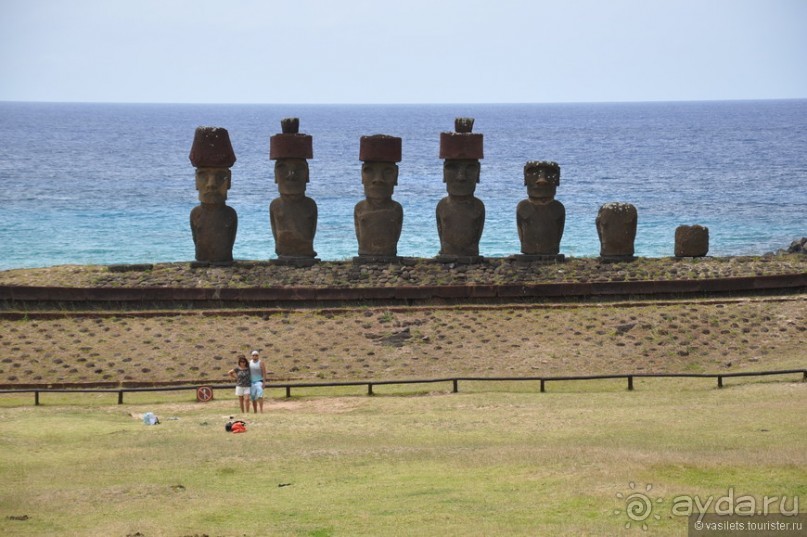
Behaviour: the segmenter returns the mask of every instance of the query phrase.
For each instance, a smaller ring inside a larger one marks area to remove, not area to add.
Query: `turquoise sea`
[[[240,216],[234,254],[237,259],[265,260],[275,257],[267,206],[277,194],[268,153],[268,137],[280,131],[281,117],[300,117],[300,131],[314,136],[308,193],[319,205],[319,222],[314,246],[321,260],[341,260],[357,255],[352,209],[363,197],[358,156],[360,136],[381,133],[403,138],[403,158],[394,198],[403,205],[405,214],[398,255],[433,258],[439,250],[434,211],[445,192],[438,152],[440,131],[452,131],[455,116],[475,117],[475,131],[485,134],[485,156],[476,195],[486,204],[487,217],[479,253],[492,258],[519,253],[514,207],[526,197],[522,169],[527,160],[555,160],[561,165],[561,183],[556,198],[566,205],[567,223],[560,251],[568,256],[597,256],[600,250],[594,221],[600,204],[616,201],[633,203],[639,212],[636,254],[648,257],[672,256],[674,229],[681,224],[701,224],[710,228],[710,255],[754,255],[774,251],[807,234],[807,100],[687,102],[615,104],[436,105],[193,105],[0,103],[0,180],[5,196],[0,208],[0,269],[57,265],[192,261],[195,252],[188,223],[190,210],[198,203],[189,151],[197,125],[227,127],[237,156],[228,203]]]

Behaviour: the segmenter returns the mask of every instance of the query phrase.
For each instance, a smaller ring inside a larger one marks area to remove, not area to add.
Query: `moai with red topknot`
[[[280,196],[270,203],[270,224],[275,243],[275,251],[278,257],[273,263],[297,266],[310,266],[318,261],[313,246],[317,226],[318,210],[315,201],[305,195],[307,184],[309,180],[309,168],[307,160],[313,157],[312,139],[310,135],[299,133],[299,118],[286,118],[281,121],[282,132],[270,137],[270,159],[275,161],[274,174]]]
[[[479,244],[485,223],[485,208],[483,202],[474,196],[476,186],[480,179],[480,161],[483,157],[483,134],[472,133],[474,118],[456,118],[455,123],[455,132],[441,132],[440,137],[440,158],[444,159],[443,176],[448,195],[439,202],[436,208],[436,219],[441,248],[436,259],[440,262],[459,263],[478,263],[483,260],[479,254]]]
[[[362,162],[361,173],[365,199],[356,204],[354,211],[354,223],[358,246],[358,257],[354,258],[355,263],[394,263],[400,261],[397,255],[397,245],[401,234],[403,219],[403,209],[400,203],[392,199],[394,188],[397,184],[399,169],[397,163],[401,161],[402,147],[401,138],[382,134],[360,137],[359,158]]]
[[[236,211],[225,204],[227,193],[231,186],[231,168],[236,160],[227,129],[218,127],[197,127],[189,157],[192,164],[196,168],[195,179],[200,205],[193,208],[190,214],[190,225],[195,246],[195,258],[197,264],[230,264],[233,260],[232,252],[237,230],[238,219]]]

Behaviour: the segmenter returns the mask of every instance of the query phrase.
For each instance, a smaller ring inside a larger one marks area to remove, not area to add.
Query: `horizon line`
[[[53,100],[26,100],[0,99],[0,103],[7,104],[75,104],[144,105],[221,106],[456,106],[513,106],[536,105],[583,105],[606,104],[639,104],[694,103],[741,102],[778,101],[790,101],[807,100],[807,97],[767,97],[763,98],[694,99],[664,99],[630,100],[579,101],[487,102],[316,102],[185,102],[161,101],[129,101]]]

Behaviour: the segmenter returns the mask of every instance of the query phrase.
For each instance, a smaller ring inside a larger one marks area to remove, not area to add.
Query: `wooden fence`
[[[520,382],[525,381],[540,382],[540,392],[544,393],[548,382],[604,380],[619,379],[626,381],[628,390],[634,390],[635,379],[660,378],[704,378],[717,379],[717,388],[723,388],[725,379],[743,377],[759,377],[800,374],[802,382],[807,382],[807,369],[791,369],[768,371],[726,373],[643,373],[600,375],[539,377],[455,377],[449,378],[365,381],[268,383],[266,389],[285,389],[285,396],[289,399],[293,388],[321,388],[367,386],[367,395],[374,395],[374,388],[378,386],[397,385],[451,383],[453,393],[459,393],[459,382]],[[0,394],[12,394],[33,393],[35,405],[40,405],[40,393],[118,393],[118,404],[124,404],[124,393],[195,390],[199,399],[200,389],[212,397],[212,389],[234,389],[234,384],[208,384],[206,385],[183,385],[154,387],[80,388],[25,388],[0,390]]]

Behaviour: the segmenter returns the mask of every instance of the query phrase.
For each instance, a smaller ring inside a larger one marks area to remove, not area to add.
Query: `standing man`
[[[251,354],[251,360],[249,364],[251,385],[250,392],[250,396],[252,403],[254,413],[258,413],[258,407],[263,414],[263,403],[265,383],[266,373],[266,366],[260,359],[258,350],[253,350]]]

